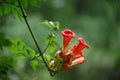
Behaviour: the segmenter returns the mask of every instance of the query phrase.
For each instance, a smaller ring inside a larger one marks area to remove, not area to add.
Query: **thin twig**
[[[43,51],[43,53],[45,53],[50,45],[52,40],[52,33],[50,36],[50,39],[46,47]]]

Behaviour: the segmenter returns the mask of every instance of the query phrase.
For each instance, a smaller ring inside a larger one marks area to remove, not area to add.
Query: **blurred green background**
[[[60,23],[60,31],[66,29],[70,29],[74,31],[77,35],[77,37],[83,37],[88,44],[90,45],[90,49],[86,49],[85,48],[84,53],[86,60],[84,64],[73,67],[70,70],[58,73],[54,78],[50,77],[48,72],[45,66],[40,66],[38,70],[37,71],[33,71],[29,66],[29,64],[25,61],[18,61],[12,73],[10,73],[11,79],[12,80],[120,80],[120,49],[119,51],[120,45],[120,0],[40,0],[40,1],[37,6],[33,7],[29,6],[26,10],[28,16],[28,20],[37,38],[42,49],[44,48],[45,42],[44,44],[44,39],[49,33],[49,32],[48,28],[40,24],[40,22],[46,20],[55,21],[59,21]],[[13,18],[11,14],[0,17],[0,32],[2,32],[9,36],[16,38],[21,38],[27,45],[36,50],[37,50],[33,41],[31,37],[24,21],[21,21],[17,18]],[[59,46],[62,47],[62,40],[60,35],[56,38],[57,42],[61,45]]]

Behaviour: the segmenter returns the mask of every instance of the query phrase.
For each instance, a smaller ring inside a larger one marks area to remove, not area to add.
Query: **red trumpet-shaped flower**
[[[72,48],[70,48],[71,53],[73,56],[73,58],[78,58],[83,56],[82,49],[87,48],[89,48],[89,46],[82,38],[78,38],[79,44],[72,46]]]
[[[68,46],[71,39],[76,37],[76,34],[69,29],[68,29],[61,31],[62,36],[63,34],[63,52],[66,52],[66,50]]]
[[[63,30],[61,33],[63,36],[63,50],[62,51],[58,50],[55,54],[55,58],[58,58],[58,55],[62,60],[61,64],[62,64],[61,70],[64,70],[62,71],[67,70],[70,68],[75,65],[84,63],[85,62],[85,58],[83,56],[83,52],[81,51],[85,48],[89,48],[89,46],[82,38],[78,38],[79,43],[75,45],[72,46],[66,54],[66,50],[69,44],[71,39],[76,37],[76,34],[69,29],[65,29],[67,30]],[[53,59],[50,63],[50,67],[52,67],[56,66],[54,61]]]

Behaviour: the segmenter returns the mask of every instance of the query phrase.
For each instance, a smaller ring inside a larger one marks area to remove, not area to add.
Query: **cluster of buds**
[[[70,29],[66,29],[66,30],[61,31],[61,33],[63,37],[63,49],[62,50],[58,50],[55,54],[54,56],[57,58],[58,58],[58,56],[62,59],[62,63],[61,61],[62,66],[60,70],[65,71],[63,70],[68,70],[70,68],[75,65],[81,64],[85,62],[85,60],[82,50],[85,48],[89,48],[89,46],[82,38],[78,38],[78,44],[73,45],[68,51],[67,53],[67,48],[72,38],[76,38],[76,34],[72,31]],[[50,63],[50,67],[53,67],[55,65],[55,61],[53,59]]]

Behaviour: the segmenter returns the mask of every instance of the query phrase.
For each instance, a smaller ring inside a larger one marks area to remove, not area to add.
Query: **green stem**
[[[47,50],[49,47],[51,43],[52,37],[52,33],[49,41],[46,47],[43,51],[42,53],[44,54]],[[35,57],[31,60],[33,60],[37,58],[41,56],[39,55]]]
[[[50,72],[50,74],[52,70],[50,69],[44,57],[43,56],[42,52],[35,37],[30,26],[30,25],[27,20],[27,15],[26,15],[24,10],[20,2],[20,0],[17,0],[18,3],[22,13],[22,15],[28,28],[33,39],[38,50],[40,55],[41,56],[44,63],[47,68]]]
[[[45,53],[49,47],[51,43],[53,36],[52,38],[52,34],[51,33],[49,41],[46,47],[43,51],[43,53]]]

